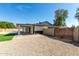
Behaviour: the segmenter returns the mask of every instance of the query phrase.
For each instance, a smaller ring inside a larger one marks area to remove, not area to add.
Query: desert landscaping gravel
[[[14,40],[8,41],[0,42],[0,55],[5,56],[70,56],[79,55],[79,47],[75,46],[75,45],[63,42],[64,41],[56,40],[54,37],[53,39],[43,35],[38,34],[35,34],[31,35],[17,35],[12,39]]]

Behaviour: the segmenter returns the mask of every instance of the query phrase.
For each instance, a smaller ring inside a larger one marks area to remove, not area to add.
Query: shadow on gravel
[[[57,37],[49,36],[45,35],[49,38],[54,39],[64,42],[69,44],[73,44],[75,46],[79,47],[79,42],[75,42],[74,40],[66,39]]]

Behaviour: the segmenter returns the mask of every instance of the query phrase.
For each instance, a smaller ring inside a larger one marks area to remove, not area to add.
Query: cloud
[[[29,6],[20,5],[16,7],[18,8],[16,9],[23,11],[31,8],[33,7]]]

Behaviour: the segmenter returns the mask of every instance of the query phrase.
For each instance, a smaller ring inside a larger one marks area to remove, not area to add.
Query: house
[[[16,24],[16,25],[18,29],[18,34],[29,34],[40,33],[40,35],[43,31],[43,29],[45,29],[53,25],[47,21],[43,21],[45,22],[41,22],[34,24]]]

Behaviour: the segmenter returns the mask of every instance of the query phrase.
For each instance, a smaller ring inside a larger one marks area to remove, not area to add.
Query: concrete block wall
[[[55,36],[62,37],[62,38],[71,39],[72,41],[73,37],[73,29],[71,28],[55,28],[55,32],[54,30],[55,34]]]
[[[52,28],[48,29],[44,29],[43,31],[43,34],[48,35],[54,36],[54,29],[50,29]]]
[[[68,39],[73,40],[77,42],[79,41],[79,28],[73,28],[75,29],[69,28],[65,28],[57,29],[47,28],[49,29],[44,29],[43,32],[44,35],[48,35],[52,36],[61,37]]]

